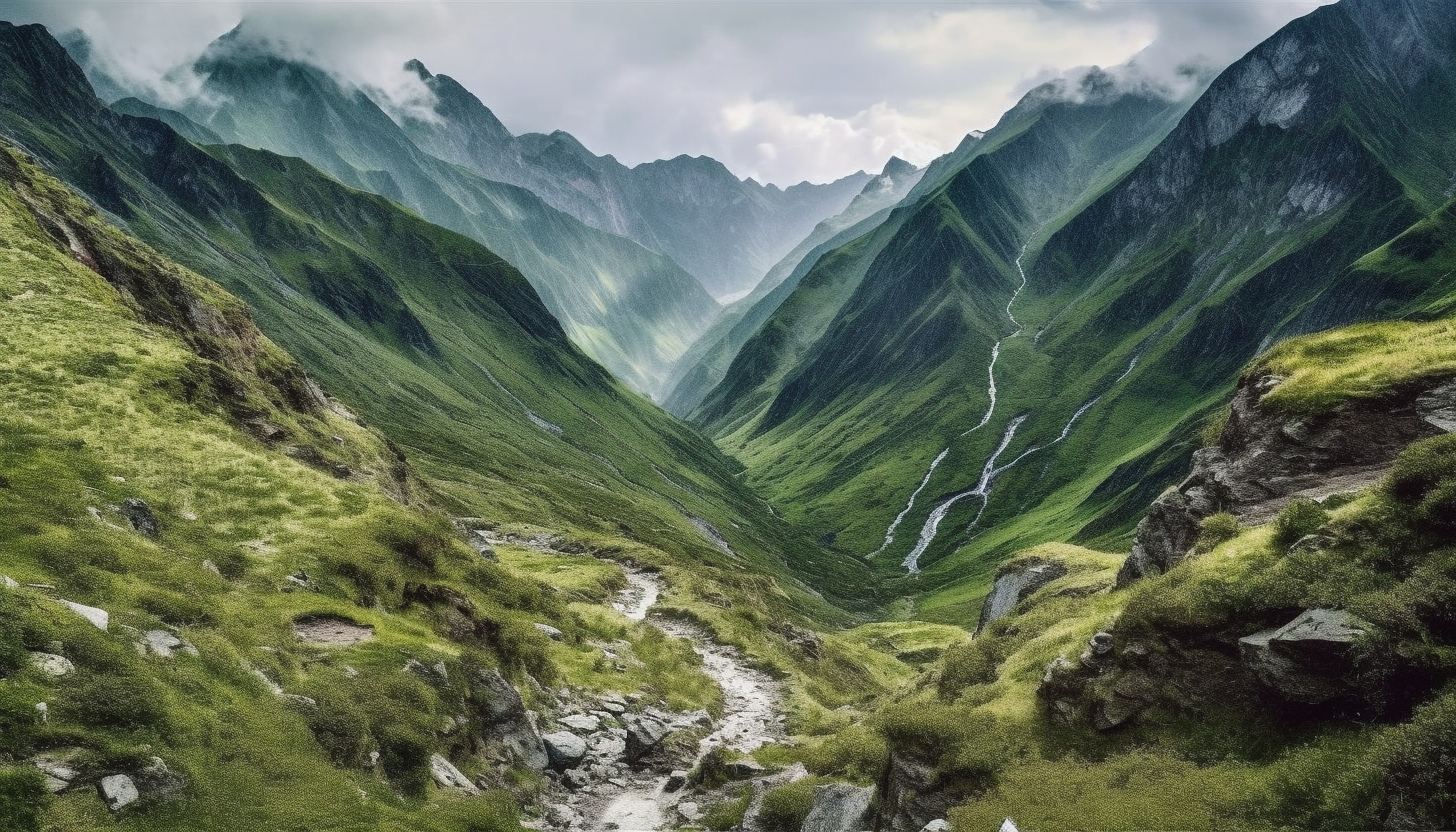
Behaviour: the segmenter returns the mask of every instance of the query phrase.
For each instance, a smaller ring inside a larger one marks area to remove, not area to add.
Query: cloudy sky
[[[0,18],[86,31],[112,72],[152,91],[153,100],[186,94],[193,80],[184,68],[215,38],[246,19],[248,30],[276,41],[353,81],[410,96],[402,62],[418,57],[434,72],[453,76],[480,97],[514,133],[567,129],[597,153],[610,153],[629,165],[684,153],[714,155],[738,174],[786,185],[802,180],[823,181],[861,169],[877,170],[892,153],[921,164],[950,149],[970,130],[988,128],[1026,89],[1072,67],[1121,64],[1136,55],[1150,72],[1171,77],[1183,63],[1227,64],[1292,18],[1309,13],[1321,0],[972,0],[933,2],[878,0],[796,0],[716,2],[697,0],[600,0],[504,2],[497,0],[446,0],[238,2],[234,0],[0,0]]]

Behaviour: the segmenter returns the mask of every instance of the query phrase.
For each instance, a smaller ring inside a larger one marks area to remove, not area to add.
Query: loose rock
[[[472,783],[445,757],[437,753],[431,756],[429,762],[431,777],[440,787],[460,790],[470,794],[476,794],[480,790]]]
[[[1345,611],[1322,609],[1305,611],[1283,627],[1243,637],[1239,642],[1241,659],[1263,683],[1273,688],[1289,700],[1306,704],[1321,704],[1350,691],[1351,686],[1344,678],[1354,669],[1352,645],[1371,626]]]
[[[33,668],[47,675],[55,677],[62,677],[75,672],[76,668],[70,660],[62,656],[43,652],[30,652],[29,657],[30,664]]]
[[[563,771],[578,766],[587,754],[587,744],[582,738],[568,731],[558,731],[544,735],[542,739],[551,767],[559,771]]]
[[[159,528],[155,516],[146,502],[138,498],[127,498],[118,509],[136,531],[154,538],[158,534]]]
[[[97,785],[102,798],[110,811],[115,812],[139,800],[140,794],[132,778],[126,775],[119,774],[103,777]]]
[[[600,729],[601,725],[601,721],[598,717],[586,714],[573,714],[560,718],[558,721],[563,725],[575,730],[587,732],[594,732]]]
[[[564,637],[564,633],[559,629],[553,626],[538,622],[533,624],[536,629],[550,638],[559,641]]]
[[[89,606],[66,600],[60,600],[60,603],[66,606],[74,612],[84,618],[98,628],[104,631],[108,630],[110,613],[99,608]]]

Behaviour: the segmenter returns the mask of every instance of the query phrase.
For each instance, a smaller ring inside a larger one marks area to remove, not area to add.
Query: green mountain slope
[[[787,560],[819,586],[849,592],[859,567],[823,553],[779,519],[736,479],[737,468],[696,433],[628,391],[571,346],[530,285],[514,269],[469,239],[424,222],[385,199],[349,189],[299,161],[241,148],[198,149],[158,122],[115,114],[94,99],[78,70],[39,27],[3,29],[7,79],[0,115],[4,127],[140,236],[232,289],[255,310],[261,325],[338,395],[410,450],[462,515],[503,517],[576,532],[600,541],[638,541],[670,559],[699,563],[705,574],[734,575],[746,563],[787,581],[785,603],[816,614],[837,615],[782,571]],[[856,592],[856,605],[874,601]]]
[[[627,167],[610,156],[596,156],[567,132],[513,136],[481,101],[449,76],[431,74],[419,61],[411,61],[406,68],[416,72],[435,97],[429,119],[407,111],[396,116],[408,135],[425,151],[494,180],[527,188],[553,206],[596,228],[627,237],[668,256],[693,274],[715,298],[739,296],[755,287],[767,271],[823,219],[841,212],[871,179],[863,171],[820,186],[805,182],[784,189],[738,178],[713,158],[681,156]]]
[[[919,181],[924,172],[896,158],[888,163],[882,173],[870,181],[844,211],[819,223],[792,251],[770,269],[748,295],[729,305],[712,325],[676,363],[665,387],[670,392],[662,399],[663,407],[678,415],[685,416],[697,408],[707,394],[723,379],[733,359],[752,336],[798,286],[803,277],[822,255],[873,230],[889,216],[891,210]]]
[[[987,407],[987,366],[994,342],[1016,328],[1006,317],[1006,304],[1020,283],[1016,260],[1028,239],[1108,186],[1168,131],[1189,104],[1112,89],[1100,72],[1084,78],[1080,102],[1064,87],[1040,88],[981,139],[968,142],[958,155],[970,157],[957,169],[933,166],[911,197],[874,230],[821,257],[735,359],[723,381],[693,416],[750,467],[750,481],[765,489],[787,516],[802,520],[862,556],[878,548],[888,526],[935,457],[956,436],[977,424]],[[988,429],[980,444],[994,448],[997,437]],[[965,471],[972,462],[958,456],[950,463]]]
[[[328,73],[310,65],[278,57],[239,29],[216,41],[195,67],[206,79],[198,99],[182,108],[191,120],[233,142],[306,159],[345,184],[386,196],[418,212],[425,219],[477,239],[524,272],[577,345],[640,392],[655,394],[668,367],[718,312],[718,307],[692,276],[667,258],[629,240],[590,227],[549,206],[525,189],[495,182],[421,151],[395,122],[362,91],[346,89]]]
[[[391,443],[333,408],[293,360],[256,330],[245,306],[219,288],[107,227],[95,211],[9,146],[0,146],[0,280],[5,408],[0,427],[0,674],[4,764],[0,766],[0,825],[9,830],[222,830],[296,827],[359,830],[516,829],[517,809],[504,787],[506,765],[467,755],[498,741],[485,718],[491,698],[462,684],[479,673],[555,678],[548,640],[530,625],[539,620],[574,628],[561,600],[543,587],[511,576],[457,541],[445,517],[424,507],[427,494]],[[479,800],[429,786],[428,757],[438,752],[485,773],[495,789]],[[325,616],[368,636],[355,646],[323,648],[296,639],[294,625]],[[446,587],[481,628],[465,636],[423,598]],[[116,815],[97,796],[97,782],[127,776],[143,797]],[[406,659],[447,666],[456,683],[431,682],[403,669]],[[102,627],[61,604],[64,600],[110,614]],[[440,730],[444,715],[473,714],[455,733]]]

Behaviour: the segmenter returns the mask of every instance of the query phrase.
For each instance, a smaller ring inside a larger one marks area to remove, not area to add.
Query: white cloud
[[[251,27],[364,87],[383,90],[394,108],[420,108],[420,89],[400,68],[407,58],[420,58],[434,72],[451,75],[477,94],[514,132],[568,130],[597,153],[610,153],[630,164],[687,153],[713,155],[739,174],[784,184],[878,168],[891,153],[919,162],[953,147],[968,130],[988,128],[1024,91],[1074,65],[1117,65],[1137,53],[1146,72],[1165,76],[1200,51],[1214,66],[1226,64],[1293,17],[1311,10],[1319,0],[1250,3],[1242,0],[1078,2],[1035,0],[987,2],[691,2],[469,2],[449,0],[248,2],[150,2],[146,0],[0,0],[0,17],[86,30],[110,65],[164,101],[187,92],[194,79],[176,70],[246,15]]]

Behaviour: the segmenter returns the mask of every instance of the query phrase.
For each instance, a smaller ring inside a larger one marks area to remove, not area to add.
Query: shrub
[[[41,698],[30,694],[21,686],[10,683],[2,683],[0,687],[0,751],[8,755],[20,755],[26,752],[37,729],[38,715],[36,704]]]
[[[987,713],[936,702],[905,702],[887,708],[879,717],[879,726],[893,748],[909,752],[944,769],[964,770],[968,774],[993,774],[994,768],[986,770],[982,761],[997,759],[1006,744],[997,729],[995,717]]]
[[[148,677],[128,674],[109,675],[85,673],[63,692],[60,703],[65,716],[87,726],[132,731],[150,729],[166,732],[171,726],[166,706],[167,696],[163,687]]]
[[[751,787],[745,787],[740,793],[739,798],[715,804],[707,807],[701,822],[705,828],[714,832],[724,832],[739,826],[742,822],[752,798],[753,793]]]
[[[0,769],[0,828],[14,832],[39,832],[42,811],[49,797],[44,785],[44,778],[40,771],[31,765]]]
[[[1456,736],[1456,690],[1448,689],[1444,695],[1419,709],[1411,722],[1387,732],[1377,742],[1374,754],[1383,772],[1386,795],[1400,815],[1400,822],[1412,828],[1456,829],[1456,756],[1452,755],[1453,740]]]
[[[410,730],[410,726],[398,725],[386,725],[376,734],[380,752],[380,762],[386,774],[400,791],[406,795],[417,796],[423,795],[430,781],[428,761],[432,751],[430,741],[423,733]]]
[[[852,725],[839,731],[815,748],[806,753],[804,761],[807,768],[816,774],[831,775],[862,782],[876,781],[887,764],[889,752],[887,742],[882,735],[864,725]]]
[[[337,695],[316,696],[318,706],[309,713],[308,723],[317,741],[336,765],[354,767],[362,764],[369,744],[369,722],[364,711],[346,697]]]
[[[816,786],[829,781],[822,778],[810,778],[771,789],[764,796],[758,817],[760,825],[768,832],[798,832],[813,806]]]
[[[942,659],[942,670],[937,685],[938,696],[945,701],[952,701],[967,688],[976,685],[995,682],[997,668],[1004,657],[998,649],[995,639],[980,637],[973,641],[954,645],[947,649]]]
[[[460,820],[464,832],[516,832],[521,828],[519,824],[519,810],[514,799],[509,792],[498,790],[490,790],[478,797],[461,803]]]
[[[1308,499],[1295,499],[1285,506],[1274,521],[1274,532],[1271,541],[1276,550],[1283,551],[1305,536],[1314,533],[1328,521],[1330,515],[1318,504]]]
[[[1228,512],[1219,512],[1202,520],[1200,524],[1200,533],[1194,550],[1194,554],[1203,554],[1209,552],[1220,544],[1236,537],[1241,530],[1237,518]]]

